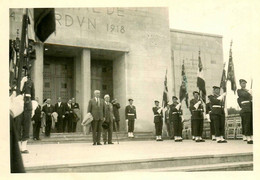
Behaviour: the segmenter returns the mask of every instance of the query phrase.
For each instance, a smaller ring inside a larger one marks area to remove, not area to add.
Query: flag
[[[168,93],[167,78],[167,69],[166,72],[164,83],[163,99],[162,103],[162,107],[166,107],[168,102],[169,102]]]
[[[233,90],[235,95],[236,91],[236,89],[237,89],[235,77],[234,67],[232,55],[232,40],[231,42],[230,48],[229,59],[228,67],[227,76],[227,81],[230,81],[231,83],[231,90]]]
[[[43,42],[56,30],[55,13],[55,12],[54,8],[34,8],[34,30],[37,37]]]
[[[204,102],[205,104],[206,102],[206,93],[205,82],[203,72],[203,67],[200,55],[200,51],[199,50],[199,54],[198,61],[199,59],[198,67],[197,82],[197,87],[198,87],[201,94],[200,95],[202,99]]]
[[[222,76],[220,84],[220,88],[223,89],[223,92],[226,92],[226,80],[227,82],[226,77],[225,64],[224,62],[223,73],[222,71]]]
[[[187,88],[187,78],[185,72],[184,62],[183,62],[182,66],[182,70],[181,77],[182,75],[182,80],[180,88],[179,95],[180,102],[182,102],[183,99],[185,99],[186,105],[188,109],[188,100],[189,100]]]

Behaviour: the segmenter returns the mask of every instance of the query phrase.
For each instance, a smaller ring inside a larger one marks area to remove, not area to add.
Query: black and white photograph
[[[23,4],[18,1],[6,1],[1,9],[6,13],[1,20],[6,20],[0,27],[5,30],[1,33],[2,43],[1,58],[4,65],[1,69],[3,76],[1,95],[1,108],[6,109],[3,113],[1,139],[4,149],[1,153],[7,175],[14,178],[14,174],[37,174],[66,174],[67,178],[78,179],[73,173],[80,173],[87,176],[93,174],[111,177],[120,173],[123,178],[127,174],[138,175],[145,173],[153,178],[161,173],[172,178],[187,175],[191,177],[196,174],[201,178],[211,178],[210,173],[214,173],[214,178],[228,178],[222,173],[227,171],[235,175],[228,177],[252,179],[256,177],[259,146],[259,133],[258,108],[259,90],[258,77],[260,37],[260,1],[232,0],[228,1],[186,0],[166,0],[161,2],[115,1],[100,1],[95,2],[87,1],[72,2],[64,1],[49,3],[42,1],[27,1]],[[135,176],[143,180],[146,176]],[[244,176],[239,173],[248,174]]]

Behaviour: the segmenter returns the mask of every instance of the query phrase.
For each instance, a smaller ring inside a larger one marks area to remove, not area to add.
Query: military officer
[[[251,89],[249,90],[246,89],[246,85],[247,81],[243,79],[241,79],[239,80],[241,88],[237,90],[238,98],[238,103],[241,109],[240,114],[242,121],[242,130],[244,136],[245,134],[248,145],[249,144],[253,144],[253,123],[252,104],[252,91]]]
[[[178,103],[178,98],[175,96],[172,97],[173,104],[170,105],[170,119],[173,123],[174,131],[174,136],[175,142],[181,142],[182,140],[182,136],[183,122],[184,120],[182,114],[181,103]]]
[[[211,105],[212,105],[212,109],[210,113],[210,117],[214,124],[215,130],[215,134],[217,143],[226,143],[228,142],[224,139],[225,129],[225,121],[224,102],[224,97],[226,96],[226,92],[221,95],[220,94],[220,87],[216,86],[213,86],[213,95],[209,97]]]
[[[20,140],[19,144],[21,148],[21,152],[24,153],[29,153],[29,151],[27,149],[27,142],[29,138],[29,134],[31,122],[32,114],[32,100],[35,100],[35,90],[33,81],[31,79],[30,75],[26,76],[25,75],[21,82],[21,94],[24,94],[24,110],[22,114],[15,119],[17,127],[18,136],[19,142]]]
[[[51,100],[49,97],[46,101],[46,105],[43,106],[42,110],[45,114],[46,122],[45,135],[46,137],[50,137],[51,129],[52,122],[52,118],[51,116],[54,111],[54,108],[52,104],[51,106]]]
[[[202,138],[203,129],[204,117],[203,113],[204,111],[202,103],[202,101],[199,97],[199,92],[195,91],[193,93],[194,98],[190,100],[190,107],[191,117],[191,121],[193,121],[193,131],[195,138],[195,142],[206,142]]]
[[[212,140],[212,141],[216,141],[215,132],[214,123],[210,117],[210,113],[212,109],[212,106],[210,102],[209,101],[206,105],[206,117],[207,119],[210,123],[210,129]],[[213,95],[209,95],[208,98],[209,98]]]
[[[161,107],[159,107],[159,102],[160,101],[156,100],[153,102],[155,103],[155,107],[152,108],[154,115],[154,121],[156,133],[156,141],[163,141],[161,136],[162,136],[163,119],[163,111],[162,113],[163,108]]]
[[[129,105],[126,106],[125,109],[125,115],[126,121],[128,124],[128,137],[130,137],[134,138],[134,133],[133,135],[134,129],[134,127],[135,121],[137,117],[136,111],[136,107],[133,104],[133,99],[131,98],[127,100],[129,101]]]

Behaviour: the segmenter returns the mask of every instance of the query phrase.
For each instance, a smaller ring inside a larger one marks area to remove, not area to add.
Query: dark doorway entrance
[[[58,97],[61,97],[63,102],[67,102],[69,98],[71,98],[73,95],[73,58],[65,57],[45,56],[44,59],[43,81],[43,99],[50,98],[52,99],[52,104],[56,103]]]
[[[105,94],[109,94],[112,101],[113,97],[113,61],[109,60],[93,60],[95,59],[91,60],[91,91],[93,94],[94,90],[100,90],[101,92],[101,97],[103,98]]]

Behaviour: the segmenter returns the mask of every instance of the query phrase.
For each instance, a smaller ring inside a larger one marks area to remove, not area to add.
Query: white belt
[[[171,114],[178,114],[180,112],[174,112]]]
[[[127,114],[130,115],[134,115],[136,114],[130,113]]]
[[[155,114],[157,115],[153,115],[156,116],[162,116],[158,114]]]
[[[214,105],[211,107],[216,107],[221,108],[221,106],[219,105]]]
[[[26,97],[31,97],[31,95],[29,94],[25,94]]]
[[[250,103],[250,101],[242,101],[241,104]]]

